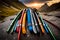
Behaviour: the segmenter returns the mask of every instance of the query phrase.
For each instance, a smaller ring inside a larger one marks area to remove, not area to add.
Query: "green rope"
[[[48,25],[47,26],[47,27],[50,33],[54,40],[56,40],[55,36],[53,34]],[[40,17],[42,22],[43,22],[42,16],[40,14],[39,17]]]
[[[10,32],[13,27],[15,22],[20,15],[20,12],[22,11],[18,12],[17,16],[16,16],[12,22],[7,30],[7,33],[11,33]]]

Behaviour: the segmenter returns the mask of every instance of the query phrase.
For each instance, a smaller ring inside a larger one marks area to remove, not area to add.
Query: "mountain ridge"
[[[60,9],[60,1],[59,3],[55,3],[50,6],[49,7],[47,3],[46,3],[40,8],[37,10],[44,12],[56,11],[60,11],[60,10],[57,9]]]

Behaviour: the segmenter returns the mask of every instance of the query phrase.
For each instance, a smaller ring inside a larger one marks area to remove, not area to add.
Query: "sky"
[[[48,6],[51,6],[52,4],[60,2],[60,0],[18,0],[20,1],[26,5],[28,7],[37,8],[38,9],[46,3],[47,3]]]
[[[29,3],[36,2],[40,2],[41,4],[41,2],[52,1],[50,0],[18,0],[24,3]]]

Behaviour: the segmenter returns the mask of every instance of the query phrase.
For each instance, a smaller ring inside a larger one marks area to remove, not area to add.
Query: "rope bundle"
[[[18,40],[20,40],[20,35],[22,31],[22,34],[27,34],[27,29],[31,32],[35,33],[33,34],[38,34],[39,33],[40,35],[40,30],[44,35],[45,32],[51,35],[53,39],[54,40],[56,40],[55,36],[54,36],[49,27],[47,23],[43,20],[41,16],[38,16],[38,13],[32,9],[30,8],[26,8],[28,9],[25,9],[18,13],[18,14],[12,22],[9,27],[7,31],[7,33],[9,33],[13,34],[14,32],[18,33]]]

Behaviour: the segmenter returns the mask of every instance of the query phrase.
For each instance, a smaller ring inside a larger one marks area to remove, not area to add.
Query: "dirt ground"
[[[15,33],[12,35],[7,33],[6,31],[12,21],[11,19],[13,19],[16,15],[12,16],[10,16],[5,18],[3,22],[0,22],[0,40],[17,40],[17,33]],[[46,33],[42,35],[41,31],[39,36],[37,35],[31,34],[27,29],[27,35],[23,35],[21,32],[21,40],[51,40],[51,37]],[[48,15],[42,15],[43,18],[53,23],[58,26],[59,29],[60,27],[60,18],[57,17],[51,14],[50,16]],[[60,30],[59,30],[51,25],[51,24],[48,23],[50,28],[56,37],[57,40],[60,40]],[[59,12],[58,16],[60,14]],[[52,16],[51,17],[51,15],[52,15]]]

